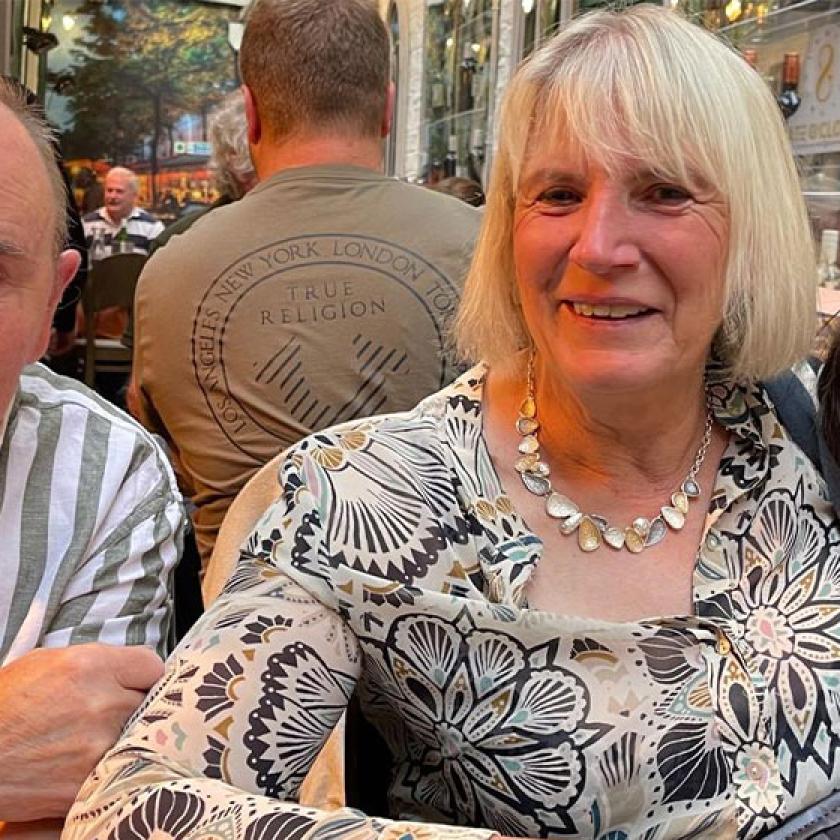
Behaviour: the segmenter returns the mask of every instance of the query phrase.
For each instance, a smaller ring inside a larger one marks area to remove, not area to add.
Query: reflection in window
[[[520,0],[522,13],[522,49],[521,54],[524,59],[541,46],[559,25],[561,12],[560,5],[560,0]]]
[[[540,29],[543,39],[549,38],[556,30],[559,26],[560,22],[560,0],[542,0],[541,6]]]
[[[399,91],[400,69],[400,39],[399,12],[396,2],[392,2],[388,16],[388,21],[391,37],[392,56],[391,65],[391,81],[394,87],[394,104],[391,127],[387,142],[386,163],[386,171],[392,175],[396,172],[397,141],[399,134]]]
[[[537,46],[537,29],[536,25],[538,12],[536,4],[536,0],[522,0],[523,22],[523,46],[522,53],[523,57],[530,55]]]
[[[490,69],[494,54],[492,39],[492,0],[432,0],[427,8],[426,35],[425,123],[426,156],[423,179],[433,183],[446,176],[457,175],[480,181],[484,157],[489,99]]]
[[[736,30],[739,37],[744,35],[750,39],[756,38],[760,40],[770,12],[779,10],[792,5],[805,5],[792,0],[730,0],[671,0],[671,6],[680,10],[690,18],[701,21],[706,28],[716,30],[736,24],[748,24],[747,28]]]
[[[165,215],[176,206],[210,203],[215,197],[208,169],[208,118],[227,93],[238,86],[235,54],[228,43],[228,24],[238,19],[239,9],[179,0],[54,0],[49,26],[60,44],[48,57],[46,103],[49,118],[60,129],[64,154],[79,193],[89,189],[112,164],[127,165],[139,175],[141,204]]]

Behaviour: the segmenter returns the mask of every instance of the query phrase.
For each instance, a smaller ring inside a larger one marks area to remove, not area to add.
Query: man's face
[[[110,216],[116,222],[128,217],[133,210],[136,193],[132,185],[131,179],[122,172],[111,171],[106,177],[105,184],[105,205]]]
[[[17,388],[18,377],[23,367],[41,357],[48,343],[53,312],[62,291],[78,266],[78,255],[67,251],[56,260],[53,240],[55,211],[49,182],[41,159],[26,131],[8,109],[0,105],[0,212],[0,421],[4,416]]]

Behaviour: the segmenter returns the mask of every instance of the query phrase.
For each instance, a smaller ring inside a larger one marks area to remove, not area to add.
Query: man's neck
[[[113,226],[122,226],[123,222],[130,216],[133,211],[133,208],[127,215],[118,217],[113,215],[109,209],[106,206],[104,209],[104,213],[107,218]]]
[[[252,147],[252,156],[260,182],[283,170],[307,166],[334,165],[354,166],[380,172],[383,168],[383,158],[382,141],[377,138],[350,136],[313,134],[309,135],[296,135],[275,143],[267,139]]]

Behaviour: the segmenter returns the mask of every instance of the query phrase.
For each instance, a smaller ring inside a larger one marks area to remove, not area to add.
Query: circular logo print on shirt
[[[216,422],[229,441],[247,455],[260,458],[266,454],[266,441],[276,441],[278,451],[308,432],[353,419],[410,406],[447,382],[452,373],[445,349],[445,333],[459,296],[453,283],[427,260],[391,242],[363,236],[323,234],[278,241],[240,258],[215,278],[197,309],[192,338],[195,375]]]

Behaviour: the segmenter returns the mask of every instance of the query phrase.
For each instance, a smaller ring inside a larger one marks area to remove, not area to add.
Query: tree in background
[[[157,198],[156,178],[160,153],[166,139],[171,150],[174,125],[183,114],[201,115],[206,140],[206,115],[236,83],[235,59],[227,41],[227,25],[236,12],[203,7],[178,0],[83,0],[76,9],[76,14],[87,18],[86,32],[73,52],[75,83],[67,98],[74,127],[64,135],[65,153],[71,157],[106,158],[120,164],[132,155],[149,161],[152,174],[153,204]]]

